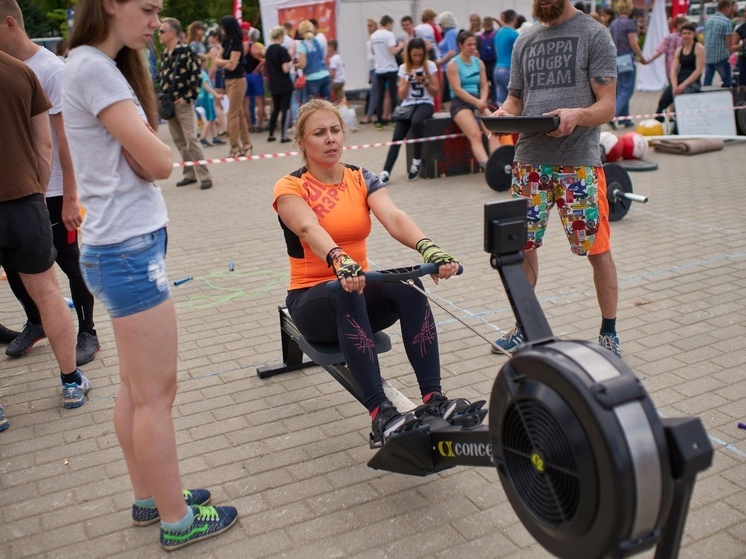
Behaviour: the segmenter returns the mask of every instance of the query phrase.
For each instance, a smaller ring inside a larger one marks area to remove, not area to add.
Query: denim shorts
[[[91,293],[103,303],[111,318],[120,318],[150,309],[162,303],[170,298],[170,287],[165,267],[167,232],[165,227],[154,232],[131,238],[120,243],[109,245],[82,245],[80,262],[82,274]]]

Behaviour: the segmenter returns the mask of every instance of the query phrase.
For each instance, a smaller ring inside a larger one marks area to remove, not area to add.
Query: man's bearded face
[[[544,23],[549,23],[559,18],[563,13],[565,6],[565,0],[534,0],[533,17]]]

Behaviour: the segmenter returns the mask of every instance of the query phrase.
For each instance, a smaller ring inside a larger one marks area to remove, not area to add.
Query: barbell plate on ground
[[[625,193],[633,193],[632,183],[628,173],[622,166],[616,163],[605,163],[603,167],[606,179],[607,191],[607,197],[609,204],[609,222],[620,221],[626,215],[630,208],[632,201],[622,198],[618,198],[613,195],[615,190],[620,190]]]
[[[512,165],[515,154],[515,147],[511,145],[503,145],[494,151],[489,158],[485,170],[485,177],[488,185],[495,191],[506,191],[511,188],[512,178]]]
[[[648,161],[637,159],[628,160],[620,160],[616,162],[627,171],[631,172],[635,172],[652,171],[657,170],[659,166],[657,162]]]

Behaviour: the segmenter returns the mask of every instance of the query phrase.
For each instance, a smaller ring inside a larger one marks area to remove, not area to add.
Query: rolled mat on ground
[[[700,139],[676,140],[660,140],[653,143],[655,151],[665,153],[689,155],[721,150],[724,146],[724,140],[717,138],[698,138]]]

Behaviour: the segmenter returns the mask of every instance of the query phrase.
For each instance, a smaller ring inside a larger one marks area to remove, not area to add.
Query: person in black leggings
[[[392,140],[397,141],[403,140],[411,129],[413,139],[424,137],[424,121],[432,116],[434,111],[434,97],[439,93],[439,85],[436,64],[426,58],[426,46],[424,40],[417,38],[413,38],[407,44],[404,64],[400,65],[398,72],[398,95],[401,100],[401,108],[410,112],[407,118],[397,118]],[[397,144],[390,146],[383,171],[380,176],[382,182],[387,185],[390,181],[390,175],[399,153],[401,146]],[[422,163],[422,143],[415,143],[412,163],[410,167],[408,176],[409,180],[416,180],[419,176]]]
[[[275,26],[270,33],[270,38],[272,42],[266,50],[265,57],[269,83],[269,87],[272,97],[272,112],[270,117],[268,141],[275,141],[274,133],[279,115],[281,114],[281,142],[287,142],[292,141],[286,136],[289,123],[288,118],[291,100],[294,89],[289,73],[292,60],[288,50],[281,45],[285,35],[284,26]]]
[[[78,319],[78,331],[76,351],[76,360],[78,367],[93,360],[96,352],[100,349],[93,319],[94,298],[87,288],[81,273],[79,261],[80,255],[77,230],[68,230],[62,220],[63,196],[51,196],[46,199],[47,207],[52,225],[53,241],[57,253],[56,262],[68,278],[72,299]],[[45,336],[39,310],[23,284],[18,273],[10,269],[6,269],[7,279],[12,291],[23,307],[27,316],[27,322],[22,333],[6,349],[6,354],[16,357],[28,353],[36,342]]]
[[[660,97],[656,113],[663,113],[674,101],[674,96],[681,94],[698,92],[701,88],[701,78],[705,68],[705,47],[697,42],[696,27],[693,23],[685,23],[681,29],[682,45],[676,49],[669,78],[669,83]],[[665,118],[660,115],[657,119],[663,122]]]
[[[371,228],[371,213],[378,219],[390,235],[405,246],[418,250],[426,262],[438,265],[438,273],[434,280],[450,278],[458,272],[458,262],[428,239],[407,214],[395,206],[379,178],[370,171],[341,163],[345,133],[348,129],[335,106],[325,100],[311,99],[299,109],[296,124],[296,141],[303,156],[305,166],[279,180],[275,186],[273,197],[285,238],[290,264],[290,283],[286,304],[291,317],[304,337],[313,342],[339,344],[349,368],[363,391],[363,403],[371,415],[373,441],[381,443],[413,416],[400,413],[385,396],[373,333],[400,321],[405,350],[416,375],[425,407],[423,411],[448,420],[471,404],[465,399],[450,400],[441,392],[440,367],[435,322],[426,297],[407,285],[366,283],[363,271],[368,268],[366,240]],[[327,281],[340,281],[342,290],[334,294],[326,288]]]

